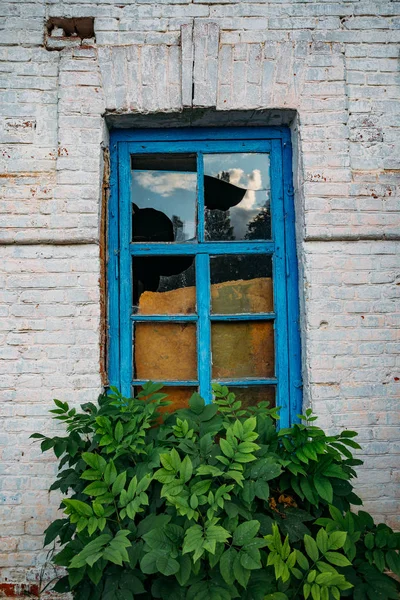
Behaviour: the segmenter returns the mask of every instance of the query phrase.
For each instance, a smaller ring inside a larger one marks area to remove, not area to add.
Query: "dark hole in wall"
[[[64,36],[67,37],[75,36],[83,39],[87,39],[95,37],[94,28],[94,18],[92,17],[69,18],[59,17],[51,17],[47,22],[46,27],[50,36],[54,28],[61,28],[64,32]]]

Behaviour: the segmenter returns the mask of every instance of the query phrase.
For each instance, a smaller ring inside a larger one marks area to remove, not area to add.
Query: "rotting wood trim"
[[[102,385],[107,387],[108,383],[107,368],[106,368],[108,357],[107,347],[108,343],[107,314],[107,218],[107,213],[109,192],[110,170],[110,153],[108,147],[103,147],[103,173],[101,193],[100,219],[99,236],[100,276],[99,278],[100,296],[100,372]]]

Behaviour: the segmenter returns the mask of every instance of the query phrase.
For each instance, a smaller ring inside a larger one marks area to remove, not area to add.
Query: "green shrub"
[[[351,430],[331,437],[314,425],[315,418],[308,409],[301,423],[277,432],[274,422],[278,413],[263,403],[246,411],[226,387],[215,386],[215,403],[207,406],[198,394],[193,395],[187,409],[161,414],[159,409],[167,404],[159,385],[148,383],[134,400],[122,397],[115,388],[110,396],[101,396],[97,404],[87,403],[80,413],[56,399],[55,418],[66,424],[67,436],[49,438],[37,433],[43,452],[52,448],[59,461],[60,473],[51,488],[67,495],[60,504],[67,518],[54,521],[46,531],[45,546],[56,540],[63,546],[54,557],[55,564],[66,567],[68,574],[53,587],[57,592],[71,591],[77,600],[125,600],[159,598],[166,600],[289,600],[300,599],[324,600],[344,598],[379,600],[398,598],[399,584],[385,573],[390,570],[400,576],[399,535],[383,524],[375,526],[368,512],[350,513],[350,505],[361,505],[350,484],[361,461],[353,458],[351,450],[359,447]]]

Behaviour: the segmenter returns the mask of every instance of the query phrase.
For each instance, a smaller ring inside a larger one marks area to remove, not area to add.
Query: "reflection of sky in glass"
[[[166,214],[177,227],[176,232],[176,241],[181,241],[194,239],[196,234],[196,196],[197,174],[193,172],[189,172],[145,170],[132,170],[132,177],[131,200],[140,208],[153,208]],[[181,224],[176,220],[180,219]]]
[[[176,241],[193,240],[196,236],[196,182],[197,176],[195,172],[155,170],[132,170],[132,184],[131,195],[132,201],[140,208],[153,208],[162,212],[173,222],[176,233]],[[242,201],[236,206],[229,210],[230,221],[234,229],[234,239],[244,239],[249,223],[259,214],[262,207],[269,207],[270,202],[269,155],[265,153],[232,153],[228,154],[204,154],[204,174],[214,177],[221,177],[222,173],[229,173],[229,182],[247,191]]]
[[[262,207],[269,207],[270,202],[269,157],[266,153],[233,153],[229,154],[210,154],[204,155],[204,174],[219,178],[223,172],[229,174],[229,182],[247,190],[243,200],[236,206],[229,209],[231,224],[234,229],[234,235],[236,239],[244,239],[248,225],[259,213]]]

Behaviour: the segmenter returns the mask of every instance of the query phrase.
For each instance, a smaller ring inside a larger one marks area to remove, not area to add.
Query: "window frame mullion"
[[[281,407],[280,418],[280,427],[289,427],[289,360],[287,342],[288,337],[287,322],[287,298],[286,265],[285,219],[283,195],[284,191],[283,184],[283,174],[281,140],[271,140],[272,145],[270,157],[271,207],[272,234],[275,242],[275,251],[273,255],[273,276],[274,308],[276,315],[274,323],[275,327],[275,375],[277,380],[276,393],[276,405]]]
[[[200,253],[195,257],[196,265],[196,294],[198,321],[197,324],[197,368],[199,384],[199,392],[207,404],[212,402],[211,381],[212,369],[211,334],[210,306],[211,302],[210,285],[210,256],[206,253]]]
[[[120,264],[120,296],[119,319],[120,365],[120,383],[121,393],[127,397],[131,397],[131,383],[133,371],[133,326],[131,318],[132,308],[132,260],[130,248],[132,230],[131,207],[131,186],[130,151],[127,143],[121,143],[119,155],[119,193],[120,203],[119,228],[120,250],[119,254]]]

